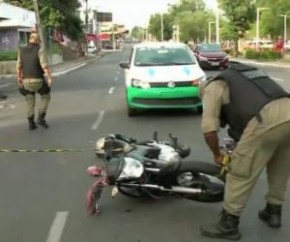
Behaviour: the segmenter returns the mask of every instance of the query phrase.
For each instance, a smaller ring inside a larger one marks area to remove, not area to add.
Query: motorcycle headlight
[[[127,157],[125,157],[124,160],[124,162],[122,170],[118,178],[119,179],[140,178],[141,177],[144,171],[144,167],[141,162],[135,159]]]
[[[132,79],[132,86],[134,87],[145,88],[143,89],[149,88],[151,87],[149,82],[147,81],[145,81],[137,79]]]

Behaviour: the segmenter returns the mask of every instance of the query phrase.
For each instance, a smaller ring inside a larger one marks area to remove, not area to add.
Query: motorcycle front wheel
[[[174,184],[180,187],[190,188],[201,189],[201,193],[186,193],[182,194],[182,197],[191,200],[199,202],[210,203],[219,202],[223,201],[224,195],[224,187],[225,185],[224,178],[219,176],[220,171],[220,167],[215,165],[204,162],[197,162],[183,161],[180,166],[176,174]]]

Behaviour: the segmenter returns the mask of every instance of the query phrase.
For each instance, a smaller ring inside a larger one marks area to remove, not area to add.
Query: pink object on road
[[[98,176],[102,174],[103,169],[100,167],[95,166],[91,166],[87,168],[87,171],[88,175],[93,176]]]

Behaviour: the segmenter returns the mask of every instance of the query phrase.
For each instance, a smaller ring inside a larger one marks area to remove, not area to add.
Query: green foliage
[[[245,58],[250,59],[267,60],[275,60],[283,58],[281,52],[269,49],[265,49],[258,51],[257,51],[253,49],[247,49],[244,54],[245,56]]]
[[[138,26],[135,26],[131,31],[131,36],[134,38],[139,39],[143,39],[144,37],[144,29]]]
[[[255,21],[255,14],[256,10],[255,5],[254,5],[252,0],[234,0],[236,1],[228,0],[220,0],[219,3],[220,3],[220,7],[224,10],[226,16],[232,26],[230,30],[235,40],[244,37],[245,33],[250,29],[251,25],[251,23]]]
[[[63,52],[59,44],[59,43],[52,41],[50,44],[49,48],[49,52],[54,53],[52,54],[57,54],[62,55]]]
[[[168,13],[163,13],[164,23],[164,39],[168,40],[172,38],[173,30],[173,25],[178,25],[180,32],[180,39],[182,42],[193,41],[200,41],[204,39],[208,32],[208,22],[214,20],[214,16],[212,12],[206,9],[206,6],[203,0],[181,0],[176,4],[170,5],[168,9]],[[149,26],[149,32],[159,40],[161,35],[161,14],[156,14],[151,16]]]
[[[149,33],[153,34],[158,40],[161,40],[161,21],[162,17],[161,14],[154,14],[156,15],[152,15],[149,22]],[[163,31],[164,40],[167,40],[171,39],[172,35],[173,29],[172,30],[173,25],[171,16],[168,14],[163,14]]]
[[[17,60],[18,51],[14,50],[16,51],[1,51],[0,54],[0,61],[4,61]]]
[[[261,12],[260,17],[261,22],[260,25],[260,32],[261,36],[265,36],[269,35],[273,40],[279,36],[283,36],[284,26],[284,18],[278,15],[286,14],[288,17],[288,22],[289,24],[290,11],[290,1],[288,0],[258,0],[257,2],[257,6],[263,7],[267,7],[270,9]],[[290,29],[289,25],[288,23],[288,34],[290,30]]]
[[[81,4],[76,0],[41,0],[39,4],[40,12],[41,23],[44,28],[52,27],[55,28],[69,36],[73,40],[78,40],[83,37],[84,33],[83,32],[83,28],[82,23],[79,17],[77,16],[76,11]],[[33,2],[32,0],[6,0],[6,2],[14,5],[28,9],[34,11]]]

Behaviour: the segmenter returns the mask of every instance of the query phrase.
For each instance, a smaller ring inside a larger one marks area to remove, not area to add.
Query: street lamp
[[[219,34],[220,36],[219,31],[219,6],[217,6],[216,17],[216,22],[215,20],[216,24],[216,43],[219,43],[220,42],[220,38]]]
[[[285,14],[283,15],[279,15],[279,16],[284,18],[284,49],[287,42],[287,15]]]
[[[260,8],[258,6],[256,13],[257,14],[256,19],[256,50],[258,50],[259,44],[259,24],[260,16],[260,12],[264,10],[268,10],[270,8],[266,7]]]
[[[211,24],[213,24],[217,22],[215,21],[210,21],[208,24],[208,32],[209,30],[208,37],[208,41],[210,44],[211,40]]]

